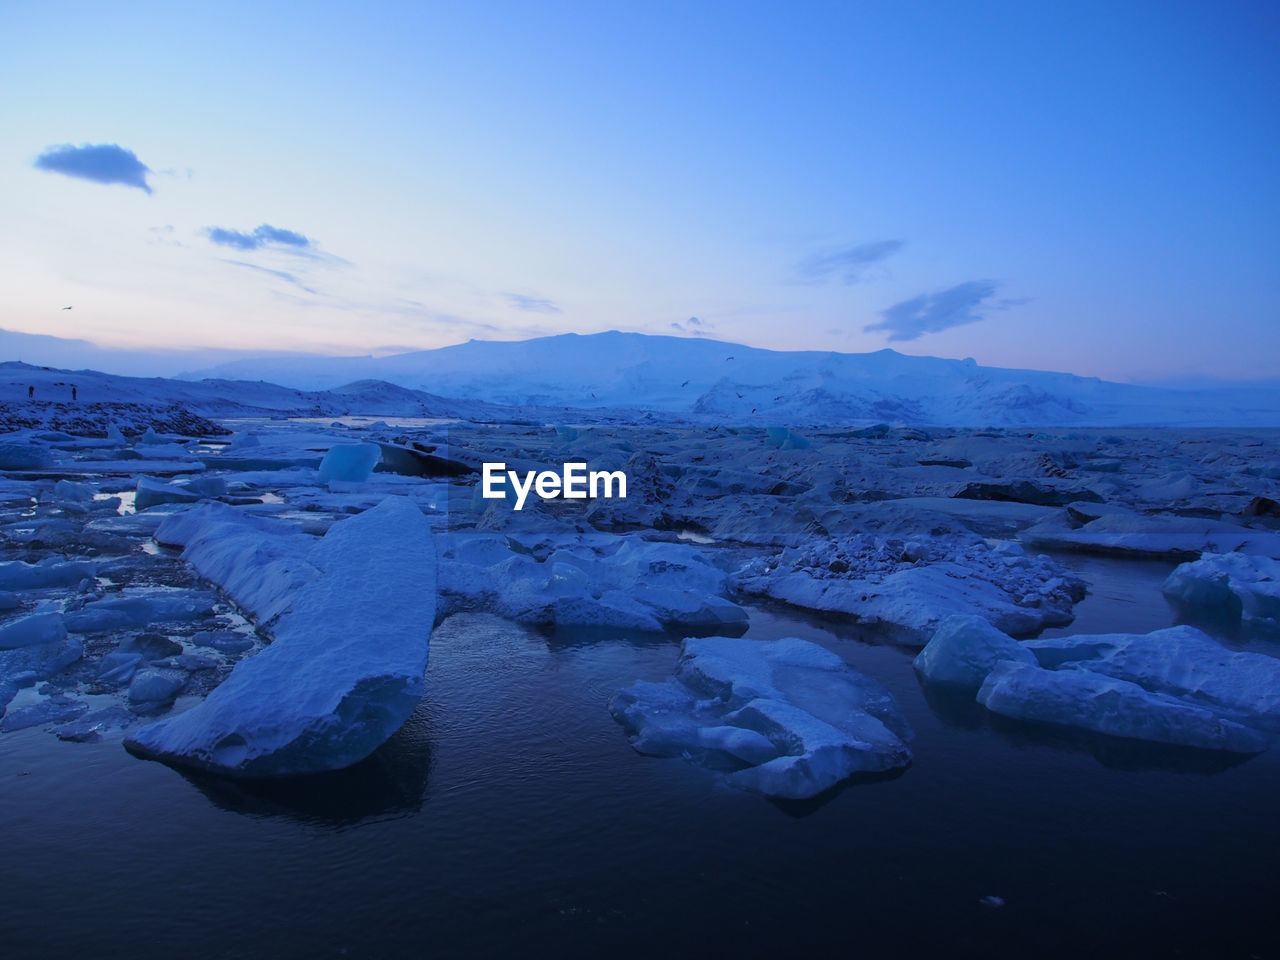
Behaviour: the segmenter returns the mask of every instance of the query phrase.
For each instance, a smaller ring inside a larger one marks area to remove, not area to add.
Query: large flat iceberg
[[[978,693],[977,700],[992,711],[1009,717],[1081,728],[1110,735],[1170,744],[1254,754],[1267,748],[1263,735],[1206,707],[1148,690],[1135,683],[1080,669],[1045,670],[1037,666],[1005,660],[996,664]]]
[[[260,653],[243,661],[199,706],[139,729],[125,741],[130,750],[150,758],[245,777],[289,776],[343,768],[365,758],[400,728],[421,698],[436,603],[435,548],[428,521],[410,500],[391,496],[372,509],[334,525],[325,536],[302,551],[306,539],[245,518],[220,505],[199,506],[157,532],[165,543],[185,542],[184,558],[248,608],[271,619],[274,641]]]
[[[1231,651],[1194,627],[1180,626],[1143,634],[1080,635],[1015,643],[974,618],[948,619],[915,662],[925,680],[977,689],[976,700],[992,711],[1009,717],[1084,729],[1116,736],[1186,746],[1250,753],[1267,749],[1267,734],[1280,731],[1280,659],[1261,654]]]
[[[726,772],[728,783],[773,797],[792,799],[811,798],[857,773],[880,773],[908,765],[910,730],[888,691],[818,644],[794,638],[766,641],[712,637],[685,640],[674,678],[661,683],[639,682],[617,694],[610,703],[611,714],[627,729],[637,752],[658,756],[682,756]]]

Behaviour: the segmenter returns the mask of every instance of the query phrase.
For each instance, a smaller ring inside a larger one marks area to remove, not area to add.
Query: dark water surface
[[[1280,950],[1274,879],[1280,866],[1280,755],[1274,751],[1242,762],[996,722],[974,704],[923,693],[905,651],[854,637],[843,627],[756,608],[748,637],[801,636],[821,641],[890,687],[916,730],[914,765],[898,777],[844,787],[813,803],[780,805],[724,787],[697,765],[636,756],[605,709],[612,692],[636,679],[668,676],[679,649],[673,640],[538,634],[483,615],[456,616],[433,636],[426,701],[411,723],[376,756],[352,772],[279,786],[195,779],[127,755],[119,743],[63,744],[38,728],[0,737],[0,957],[270,958],[397,958],[518,955],[951,957],[1142,956],[1266,957]],[[1094,587],[1072,631],[1149,630],[1172,622],[1157,589],[1170,565],[1071,560]],[[988,895],[1004,898],[1003,908],[980,904]]]

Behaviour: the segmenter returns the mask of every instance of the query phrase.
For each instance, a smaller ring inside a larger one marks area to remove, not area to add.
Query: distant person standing
[[[78,390],[76,385],[72,383],[71,388],[71,398],[73,403],[77,401]]]
[[[29,400],[33,400],[35,391],[33,385],[29,385],[28,390],[28,396]]]

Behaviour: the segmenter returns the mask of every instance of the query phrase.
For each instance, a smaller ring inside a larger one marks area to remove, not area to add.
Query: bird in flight
[[[71,306],[65,306],[61,309],[65,311],[67,310],[71,310],[74,308]]]
[[[727,357],[726,358],[726,362],[734,359],[734,356],[729,356]]]
[[[689,385],[690,381],[686,379],[680,386],[685,387]]]

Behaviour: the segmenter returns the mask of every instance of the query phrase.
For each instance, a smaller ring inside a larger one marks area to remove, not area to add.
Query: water
[[[197,779],[128,756],[117,742],[63,745],[38,729],[0,737],[0,837],[7,871],[0,907],[0,948],[6,957],[279,958],[546,955],[937,956],[1271,956],[1280,948],[1271,892],[1280,846],[1274,798],[1280,790],[1280,758],[1268,753],[1241,763],[1199,753],[1134,746],[996,722],[973,704],[923,694],[905,651],[852,635],[846,627],[755,607],[749,637],[803,636],[824,643],[888,685],[916,730],[914,765],[898,777],[844,787],[810,804],[777,804],[726,788],[695,764],[636,756],[605,709],[612,692],[636,679],[668,676],[678,647],[663,637],[640,643],[580,631],[546,635],[481,615],[455,616],[433,636],[427,698],[409,725],[376,756],[352,772],[280,785]],[[1078,611],[1083,629],[1147,629],[1171,622],[1157,588],[1169,566],[1074,558],[1096,589]],[[1002,909],[979,903],[987,895],[1005,899]]]

